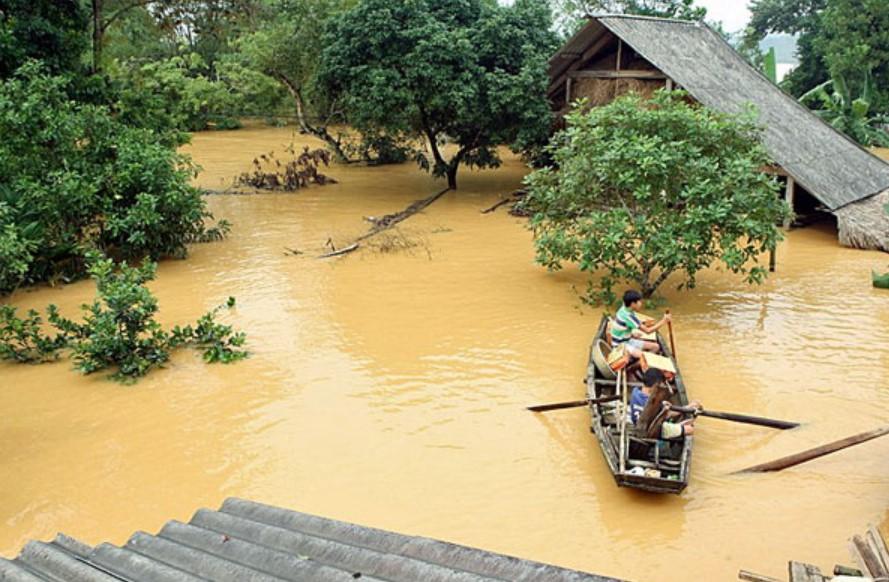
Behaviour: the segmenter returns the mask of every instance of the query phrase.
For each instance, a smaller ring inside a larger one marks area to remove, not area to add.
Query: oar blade
[[[584,400],[543,405],[533,406],[527,407],[527,410],[538,413],[566,409],[575,408],[588,405],[591,401],[587,399]]]

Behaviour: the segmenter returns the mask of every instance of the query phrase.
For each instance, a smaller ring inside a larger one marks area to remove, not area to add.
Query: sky
[[[722,21],[725,30],[729,32],[735,32],[744,28],[750,18],[750,14],[747,8],[748,0],[696,0],[696,4],[707,8],[708,12],[707,16],[708,20],[715,21]]]

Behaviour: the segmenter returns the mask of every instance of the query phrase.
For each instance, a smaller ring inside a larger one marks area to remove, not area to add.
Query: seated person
[[[636,428],[638,435],[644,438],[657,438],[665,440],[675,440],[694,434],[694,417],[680,422],[681,413],[670,410],[671,405],[668,400],[669,390],[664,384],[664,373],[657,369],[651,368],[644,373],[643,386],[634,388],[630,399],[628,412],[629,420]],[[694,401],[689,405],[696,408],[701,408],[700,402]]]
[[[630,290],[623,295],[623,305],[617,312],[613,320],[611,328],[612,347],[617,347],[625,344],[628,352],[634,357],[640,357],[643,351],[659,353],[660,349],[658,343],[641,339],[641,333],[653,333],[671,320],[671,316],[667,314],[659,321],[655,323],[650,321],[642,322],[637,315],[637,311],[642,308],[642,296],[638,291]]]

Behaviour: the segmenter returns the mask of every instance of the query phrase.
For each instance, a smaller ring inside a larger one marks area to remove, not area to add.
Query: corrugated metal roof
[[[483,582],[488,581],[593,582],[621,582],[617,580],[425,538],[408,536],[297,512],[236,498],[225,500],[220,511],[200,509],[187,524],[175,521],[168,522],[156,536],[137,531],[122,548],[106,543],[92,547],[60,534],[51,542],[29,542],[14,560],[0,560],[0,580],[28,582],[117,582],[121,581],[184,582],[213,580],[223,582],[340,581],[353,580],[404,582]]]
[[[750,104],[755,106],[764,129],[764,144],[774,161],[828,208],[834,210],[889,189],[889,165],[881,160],[823,121],[755,70],[717,33],[702,23],[618,15],[596,16],[550,60],[550,75],[554,81],[563,75],[573,60],[609,30],[619,37],[645,59],[685,89],[704,106],[727,113],[739,113]]]

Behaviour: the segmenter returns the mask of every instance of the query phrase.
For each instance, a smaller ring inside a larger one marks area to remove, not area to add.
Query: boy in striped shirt
[[[659,353],[660,349],[658,343],[641,339],[642,333],[653,333],[672,320],[668,313],[659,321],[655,323],[648,321],[641,321],[637,315],[637,311],[642,307],[642,296],[638,291],[630,290],[623,295],[623,305],[617,312],[612,321],[611,331],[612,347],[617,347],[625,344],[628,352],[635,357],[640,357],[643,351]]]

